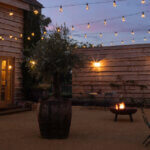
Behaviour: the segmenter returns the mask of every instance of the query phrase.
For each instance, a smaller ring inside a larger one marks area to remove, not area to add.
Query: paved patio
[[[133,117],[135,121],[131,123],[128,116],[119,116],[118,122],[113,122],[114,116],[111,112],[103,110],[102,108],[82,107],[73,107],[72,126],[71,125],[70,135],[68,139],[64,140],[54,140],[42,139],[40,136],[37,121],[37,111],[27,112],[6,116],[0,116],[0,150],[110,150],[108,149],[117,150],[142,150],[149,149],[150,145],[146,148],[141,144],[147,134],[149,134],[150,132],[144,123],[141,114],[140,109]],[[150,117],[150,110],[146,110],[146,112]]]

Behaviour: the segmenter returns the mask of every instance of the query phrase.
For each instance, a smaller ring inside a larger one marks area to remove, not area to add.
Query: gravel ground
[[[111,150],[109,149],[116,150],[141,150],[150,149],[150,145],[146,148],[141,144],[144,139],[150,132],[146,125],[144,123],[142,119],[141,112],[140,110],[133,116],[134,122],[130,122],[129,117],[127,116],[119,116],[118,122],[113,122],[114,116],[110,111],[106,110],[106,112],[103,108],[87,107],[73,107],[72,123],[70,131],[70,135],[68,139],[62,140],[54,140],[42,139],[40,136],[37,120],[37,112],[35,111],[5,116],[0,116],[0,150]],[[146,110],[146,114],[150,116],[150,110]]]

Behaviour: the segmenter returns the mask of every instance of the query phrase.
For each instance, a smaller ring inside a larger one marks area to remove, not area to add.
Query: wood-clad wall
[[[124,96],[128,99],[132,98],[137,99],[135,98],[139,99],[143,97],[148,98],[150,98],[150,44],[146,44],[142,45],[136,45],[122,46],[104,47],[98,48],[80,49],[76,50],[76,52],[86,56],[87,59],[89,60],[84,67],[76,70],[73,70],[72,85],[72,90],[73,96],[74,98],[79,97],[88,97],[88,93],[93,92],[100,93],[96,96],[99,100],[100,99],[104,97],[105,93],[109,93],[112,92],[117,96],[115,97],[119,99],[119,97]],[[93,60],[97,60],[98,61],[100,60],[101,65],[99,68],[95,68],[92,64]],[[126,83],[126,87],[127,91],[124,91],[122,86],[121,85],[124,82],[129,80],[133,82],[131,85],[131,83],[127,85]],[[121,86],[118,88],[110,85],[115,84],[119,85]],[[147,88],[142,89],[141,91],[142,85],[144,88],[144,84]]]
[[[22,60],[23,41],[23,40],[24,39],[20,38],[20,34],[23,33],[23,25],[24,27],[23,18],[23,10],[21,10],[21,9],[0,3],[0,36],[3,36],[5,40],[4,41],[0,40],[0,57],[3,56],[11,57],[14,58],[15,62],[14,72],[15,76],[14,81],[14,99],[17,100],[21,99],[21,73],[20,64]],[[13,10],[14,14],[14,16],[9,16],[9,13],[11,9]],[[13,37],[11,40],[8,35],[12,35]],[[15,40],[14,37],[17,37],[18,39],[19,40]]]

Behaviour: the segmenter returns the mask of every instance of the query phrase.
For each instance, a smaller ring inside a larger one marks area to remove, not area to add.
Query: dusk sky
[[[112,44],[115,45],[121,45],[121,40],[125,42],[123,44],[127,44],[146,43],[150,43],[150,33],[147,32],[150,28],[150,0],[145,0],[146,2],[145,4],[141,4],[141,0],[116,0],[117,7],[113,7],[113,0],[75,0],[38,0],[46,7],[42,10],[43,14],[51,18],[52,22],[48,28],[52,30],[53,26],[60,25],[65,23],[69,28],[71,32],[72,38],[81,42],[89,42],[95,45],[103,43],[104,46],[108,46]],[[71,5],[74,4],[85,4],[81,5],[72,7],[65,7],[65,5]],[[62,4],[63,12],[59,12],[59,6]],[[89,11],[86,10],[86,3],[89,4]],[[140,18],[143,11],[145,15],[145,18]],[[122,16],[124,16],[126,20],[125,22],[122,22]],[[72,24],[75,28],[75,31],[71,31]],[[90,29],[86,28],[88,23],[90,23]],[[100,39],[99,33],[104,34]],[[114,32],[118,32],[118,36],[115,36]],[[104,25],[105,18],[107,22],[107,25]],[[135,34],[132,36],[131,32],[133,30]],[[84,35],[87,34],[87,38],[85,40]],[[90,4],[96,2],[98,4]]]

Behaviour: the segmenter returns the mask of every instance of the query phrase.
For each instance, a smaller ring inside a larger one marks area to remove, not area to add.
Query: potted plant
[[[30,69],[31,73],[35,75],[41,82],[41,83],[46,85],[48,84],[52,86],[53,96],[52,96],[41,102],[38,119],[39,123],[40,131],[42,137],[49,138],[67,138],[68,136],[71,122],[71,118],[72,110],[71,100],[65,99],[61,96],[61,86],[63,79],[62,77],[68,74],[73,68],[77,68],[82,66],[84,63],[84,59],[78,54],[74,52],[75,46],[76,48],[76,43],[71,39],[68,37],[69,31],[65,25],[60,27],[59,27],[54,31],[49,34],[45,39],[38,42],[32,49],[33,53],[29,61]]]

